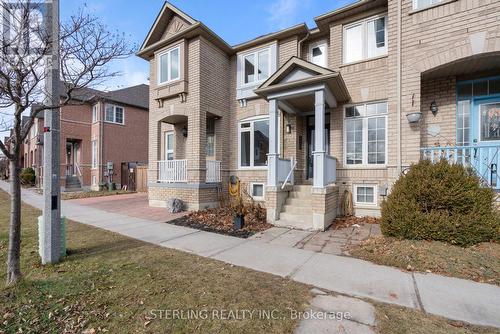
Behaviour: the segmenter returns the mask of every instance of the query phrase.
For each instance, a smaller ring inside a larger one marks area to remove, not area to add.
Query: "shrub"
[[[411,166],[408,173],[396,181],[390,194],[382,204],[381,228],[384,235],[400,238],[422,240],[438,240],[462,246],[466,246],[486,241],[499,240],[500,226],[500,219],[498,211],[493,206],[494,193],[491,189],[481,187],[479,180],[474,171],[457,164],[450,164],[445,160],[435,164],[425,160]]]
[[[20,174],[21,184],[26,185],[30,185],[30,186],[34,185],[35,181],[35,172],[33,168],[29,167],[24,169],[23,169]]]

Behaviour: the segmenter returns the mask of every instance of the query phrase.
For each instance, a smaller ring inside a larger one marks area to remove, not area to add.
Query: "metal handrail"
[[[291,177],[293,172],[294,171],[297,164],[297,162],[293,157],[290,159],[291,163],[291,168],[281,187],[281,189],[284,189],[288,181]]]

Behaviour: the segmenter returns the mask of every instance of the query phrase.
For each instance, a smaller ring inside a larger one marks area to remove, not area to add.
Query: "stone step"
[[[280,213],[280,220],[283,220],[289,222],[293,222],[299,224],[308,224],[311,228],[312,226],[312,215],[311,213],[305,214],[298,214],[285,212],[281,212],[283,213]]]
[[[309,198],[289,198],[291,197],[287,198],[285,204],[287,205],[300,207],[304,208],[305,207],[312,207],[312,200],[309,196]]]
[[[300,192],[309,192],[310,194],[312,187],[312,185],[294,185],[293,187],[293,191]]]
[[[282,208],[282,213],[301,214],[307,214],[312,215],[312,208],[310,205],[306,206],[287,205],[285,204]]]
[[[291,191],[289,194],[289,198],[309,198],[311,197],[311,193],[306,191]]]

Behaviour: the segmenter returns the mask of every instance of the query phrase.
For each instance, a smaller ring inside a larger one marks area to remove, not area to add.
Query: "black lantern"
[[[188,131],[186,127],[183,127],[181,130],[182,135],[185,137],[187,137],[188,133]]]
[[[436,102],[434,101],[432,101],[430,105],[430,109],[433,115],[436,116],[438,112],[438,107]]]

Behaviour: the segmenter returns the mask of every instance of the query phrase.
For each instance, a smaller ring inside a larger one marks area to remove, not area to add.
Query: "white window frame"
[[[98,104],[96,104],[92,106],[92,123],[96,123],[98,120]]]
[[[254,133],[253,135],[254,129],[254,122],[269,120],[269,116],[256,116],[241,120],[237,123],[238,129],[238,168],[244,170],[267,170],[267,162],[265,166],[255,166],[254,163]],[[251,151],[250,158],[250,166],[241,166],[241,132],[250,132],[250,147]],[[240,125],[244,123],[250,123],[250,127],[242,131]],[[280,137],[278,129],[278,141]],[[277,124],[280,124],[279,120]],[[271,131],[270,127],[268,131]],[[279,143],[277,147],[280,147]]]
[[[125,108],[122,106],[111,104],[106,104],[104,110],[104,121],[107,123],[123,125],[125,124]],[[116,110],[117,108],[121,108],[122,110],[122,121],[121,123],[116,121]],[[108,121],[107,118],[107,111],[108,107],[112,107],[113,109],[113,121]]]
[[[263,48],[258,49],[238,55],[238,59],[241,63],[241,68],[240,79],[241,87],[255,86],[263,82],[269,78],[272,74],[272,58],[271,45]],[[255,58],[254,75],[256,79],[251,82],[245,83],[245,58],[253,54]],[[269,52],[268,53],[268,76],[263,79],[258,79],[259,58],[258,54],[265,51]]]
[[[175,158],[175,152],[174,154],[175,148],[175,135],[174,131],[166,131],[165,134],[164,141],[165,139],[164,146],[165,144],[164,160],[168,160],[168,154],[172,154],[172,160],[176,159]],[[172,149],[168,149],[168,136],[171,135],[172,137]]]
[[[429,0],[433,3],[423,6],[418,6],[419,0],[413,0],[413,10],[415,11],[424,9],[433,7],[440,4],[441,3],[445,1],[446,0]]]
[[[360,20],[351,23],[343,26],[343,35],[342,50],[343,65],[356,63],[387,56],[388,52],[388,13],[383,13]],[[385,17],[385,53],[383,54],[371,57],[367,56],[368,45],[367,30],[367,23],[382,17]],[[346,60],[347,51],[346,44],[346,31],[351,28],[360,24],[362,25],[362,57],[361,59],[348,62]]]
[[[97,185],[97,179],[96,175],[92,175],[92,185],[95,186]]]
[[[364,184],[362,183],[360,184],[354,184],[352,185],[353,189],[352,188],[354,206],[361,207],[359,206],[370,207],[376,207],[378,204],[378,185],[373,183],[368,184]],[[373,202],[358,202],[357,200],[357,196],[358,188],[360,187],[369,188],[373,188]]]
[[[176,81],[180,80],[181,74],[181,54],[180,45],[177,45],[173,47],[159,53],[158,52],[157,59],[157,79],[158,85],[162,85],[169,84]],[[171,77],[171,55],[174,50],[178,50],[179,57],[178,76],[174,78]],[[167,55],[168,59],[167,77],[167,81],[161,81],[161,57]]]
[[[92,140],[91,143],[91,168],[93,169],[97,169],[98,167],[98,149],[97,140]]]
[[[265,201],[265,183],[261,182],[251,182],[250,185],[250,189],[249,189],[251,197],[256,201]],[[262,187],[263,191],[262,196],[254,196],[253,193],[253,187],[256,185],[262,185]]]
[[[389,110],[388,101],[384,100],[380,101],[372,101],[364,103],[348,104],[344,105],[343,112],[343,163],[345,168],[353,169],[360,168],[366,169],[373,168],[377,168],[386,167],[388,162],[388,120]],[[378,117],[385,117],[385,164],[368,164],[368,118],[375,118]],[[363,125],[362,154],[362,164],[347,164],[347,132],[346,121],[354,119],[360,119],[363,121]],[[350,117],[346,117],[346,108],[354,106],[365,106],[366,111],[366,105],[375,104],[379,103],[386,103],[387,107],[387,112],[383,114],[377,114],[369,116]]]
[[[324,67],[328,67],[328,45],[326,40],[321,40],[314,42],[309,45],[309,59],[311,63],[315,63],[313,61],[313,50],[314,48],[324,46],[325,51],[324,56],[324,63],[322,64],[316,64],[316,65]]]

